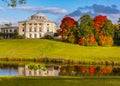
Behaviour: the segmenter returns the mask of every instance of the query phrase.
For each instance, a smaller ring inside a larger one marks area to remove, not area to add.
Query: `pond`
[[[87,66],[89,65],[69,65],[71,64],[65,65],[50,65],[46,64],[48,65],[44,64],[21,64],[23,65],[19,64],[0,64],[0,76],[114,76],[112,75],[120,76],[120,66],[108,66],[104,65],[100,66],[91,65]]]

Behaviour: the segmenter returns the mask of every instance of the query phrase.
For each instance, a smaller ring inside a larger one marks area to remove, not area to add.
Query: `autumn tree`
[[[93,31],[94,33],[94,28],[93,27],[94,23],[92,19],[89,15],[84,15],[80,18],[79,25],[80,23],[79,28],[81,35],[80,39],[78,40],[78,44],[85,45],[92,45],[96,44],[96,41],[94,35]]]
[[[90,75],[94,75],[95,73],[96,67],[89,67],[89,73]]]
[[[109,46],[113,45],[113,41],[114,29],[112,22],[109,20],[108,20],[106,16],[99,15],[97,16],[93,19],[94,22],[95,36],[99,45],[104,46],[108,46],[109,44]]]
[[[120,17],[118,20],[118,24],[114,25],[114,39],[115,45],[120,45]]]
[[[7,3],[9,5],[7,6],[15,7],[19,4],[25,4],[26,2],[26,0],[2,0],[2,1]]]
[[[74,43],[75,39],[75,35],[74,35],[76,30],[77,24],[77,23],[73,18],[69,17],[64,17],[66,18],[63,18],[60,26],[60,30],[58,31],[61,36],[63,41],[67,41],[73,43]]]
[[[113,45],[114,41],[113,42],[114,32],[114,27],[111,21],[112,20],[107,20],[105,24],[102,29],[103,35],[105,39],[106,40],[101,40],[105,42],[105,45],[109,45],[109,46]]]

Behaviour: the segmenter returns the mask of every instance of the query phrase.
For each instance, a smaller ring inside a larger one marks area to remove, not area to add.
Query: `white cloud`
[[[17,25],[17,21],[12,19],[0,19],[0,23],[1,25],[11,23],[14,25]]]
[[[107,14],[106,17],[107,15],[109,19],[112,20],[113,23],[119,23],[117,22],[120,17],[120,14]]]
[[[9,9],[16,10],[28,11],[37,12],[45,13],[54,14],[67,14],[69,12],[67,10],[55,7],[38,7],[26,6],[22,6],[24,7],[19,7],[11,8]]]
[[[69,16],[74,18],[78,20],[82,15],[87,14],[88,14],[93,18],[98,15],[104,15],[108,17],[108,19],[112,20],[113,23],[117,23],[118,19],[119,17],[120,19],[120,9],[118,9],[116,5],[112,6],[114,5],[110,6],[108,6],[93,4],[95,5],[90,6],[80,7],[78,9],[67,15],[65,16]]]

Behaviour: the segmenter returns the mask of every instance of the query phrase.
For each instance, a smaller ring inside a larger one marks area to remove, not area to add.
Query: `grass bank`
[[[49,40],[30,39],[29,39],[16,39],[12,40],[0,40],[0,59],[4,59],[3,58],[7,60],[12,59],[12,60],[31,59],[37,60],[42,58],[46,58],[48,62],[50,58],[55,59],[68,59],[76,61],[86,62],[91,63],[108,63],[119,63],[120,61],[120,47],[88,47],[72,44],[55,41]]]
[[[120,84],[120,78],[118,76],[104,77],[92,77],[92,76],[90,77],[86,76],[88,77],[83,76],[85,77],[80,76],[82,77],[0,77],[0,85],[3,86],[119,86]]]

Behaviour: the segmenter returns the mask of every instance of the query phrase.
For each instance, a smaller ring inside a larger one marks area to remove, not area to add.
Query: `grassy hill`
[[[65,43],[51,40],[47,40],[31,39],[16,39],[12,40],[0,40],[0,58],[7,58],[5,57],[14,58],[39,58],[43,57],[56,58],[60,58],[71,59],[90,62],[94,61],[98,62],[107,61],[111,61],[120,62],[120,47],[87,47],[73,44]]]

